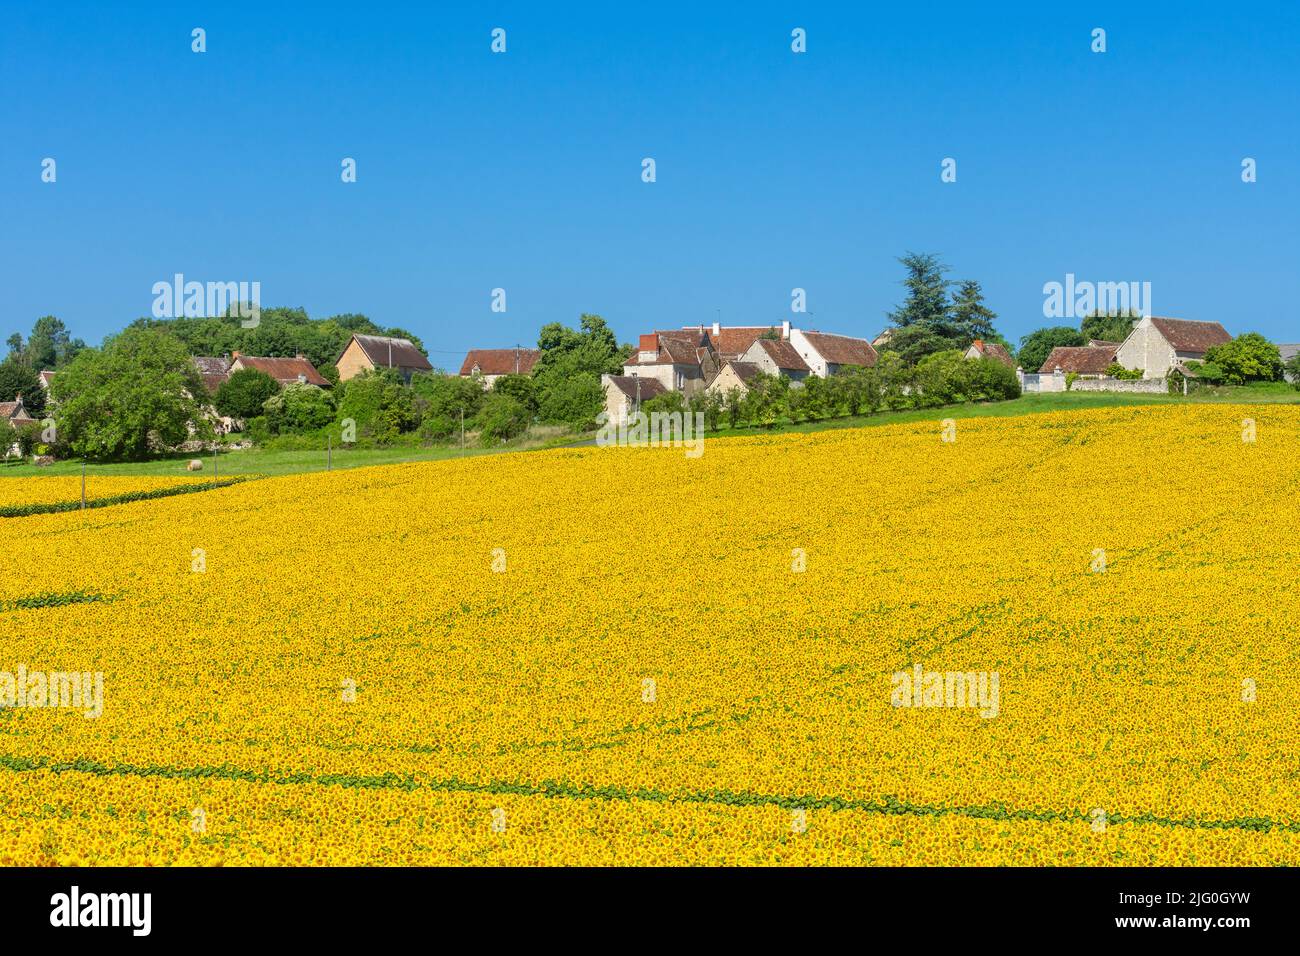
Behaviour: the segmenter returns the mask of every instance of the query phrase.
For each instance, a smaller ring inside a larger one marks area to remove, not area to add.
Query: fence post
[[[327,434],[327,471],[332,470],[332,435]]]
[[[86,504],[86,494],[85,490],[86,472],[86,463],[84,457],[83,459],[81,473],[81,510],[85,510]]]

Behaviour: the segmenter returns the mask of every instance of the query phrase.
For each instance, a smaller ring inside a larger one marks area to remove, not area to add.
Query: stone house
[[[292,358],[246,356],[235,350],[232,354],[227,377],[243,369],[254,369],[261,371],[277,381],[282,387],[296,383],[302,383],[314,385],[320,388],[328,388],[332,386],[301,353]]]
[[[1071,347],[1059,347],[1054,347],[1038,371],[1042,374],[1055,374],[1058,370],[1064,374],[1073,373],[1081,378],[1100,378],[1105,376],[1108,368],[1115,360],[1116,350],[1114,346],[1093,347],[1089,346]]]
[[[987,343],[979,339],[975,339],[964,355],[965,359],[977,360],[983,358],[988,358],[997,361],[1014,370],[1017,366],[1005,346],[997,343]]]
[[[873,367],[878,359],[878,352],[868,340],[841,335],[789,327],[787,338],[809,367],[811,374],[823,377],[836,374],[845,367]]]
[[[668,391],[657,378],[634,375],[615,376],[606,374],[602,376],[601,381],[605,394],[605,403],[604,410],[607,416],[607,421],[612,424],[623,424],[637,410],[640,404]]]
[[[1170,370],[1188,361],[1203,361],[1209,347],[1230,342],[1232,337],[1220,323],[1147,316],[1141,319],[1119,347],[1115,359],[1127,369],[1141,369],[1145,378],[1165,378]]]
[[[397,370],[405,382],[409,383],[414,373],[432,371],[432,365],[424,354],[408,339],[357,333],[353,335],[335,363],[341,381],[347,381],[366,371],[381,368],[391,368]]]
[[[511,374],[530,375],[541,357],[541,351],[536,349],[513,348],[515,349],[474,349],[469,351],[459,371],[461,377],[479,376],[485,389],[491,387],[499,377]]]
[[[785,339],[757,338],[741,358],[742,362],[756,366],[760,371],[772,375],[783,375],[796,382],[801,381],[811,373],[810,365],[800,356],[792,341]]]
[[[721,371],[709,384],[706,389],[707,393],[725,396],[735,389],[742,398],[749,391],[749,383],[760,373],[761,369],[757,364],[739,361],[727,361]]]

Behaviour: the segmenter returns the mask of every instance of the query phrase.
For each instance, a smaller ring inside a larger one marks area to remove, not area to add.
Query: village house
[[[49,370],[44,370],[39,373],[39,379],[42,387],[46,394],[47,398],[50,394],[50,384],[56,372]]]
[[[1284,366],[1300,352],[1300,343],[1283,343],[1278,345],[1279,353]],[[1288,371],[1284,371],[1284,377],[1287,382],[1294,384],[1296,380],[1294,376]]]
[[[409,383],[413,373],[432,371],[432,366],[425,355],[408,339],[357,333],[353,335],[335,363],[341,381],[347,381],[366,371],[381,368],[389,368],[397,370],[405,382]]]
[[[812,374],[822,377],[838,374],[845,367],[873,367],[879,358],[874,346],[867,340],[836,334],[790,328],[787,336],[791,343],[808,365]]]
[[[254,369],[262,372],[274,379],[283,387],[295,383],[309,384],[322,388],[328,388],[332,386],[301,353],[292,358],[246,356],[235,350],[231,356],[227,377],[242,369]]]
[[[34,424],[36,420],[27,411],[23,403],[22,395],[18,394],[13,402],[0,402],[0,420],[8,423],[15,431],[27,425]],[[20,449],[16,441],[5,453],[12,455],[20,454]]]
[[[1125,368],[1142,371],[1145,378],[1164,378],[1175,367],[1186,372],[1185,363],[1189,361],[1203,361],[1209,347],[1229,343],[1232,337],[1220,323],[1147,316],[1141,319],[1118,348],[1115,358]]]
[[[198,370],[204,386],[209,396],[215,396],[216,391],[229,377],[231,361],[229,357],[221,356],[193,356],[192,361]]]
[[[1103,346],[1054,347],[1038,371],[1042,374],[1073,374],[1081,378],[1095,379],[1104,377],[1110,365],[1115,361],[1116,347],[1112,345]]]
[[[459,376],[464,377],[480,376],[484,388],[490,388],[500,377],[511,374],[530,375],[541,357],[541,350],[516,348],[510,349],[474,349],[469,351],[460,369]]]
[[[997,361],[1014,370],[1017,366],[1005,346],[997,343],[987,343],[979,339],[975,339],[964,355],[965,359],[977,360],[983,358],[987,358]]]
[[[606,374],[601,376],[601,383],[605,393],[605,404],[604,409],[608,422],[615,425],[626,423],[633,414],[639,410],[641,404],[667,391],[658,379],[633,375],[614,376]]]
[[[811,373],[810,365],[802,358],[790,340],[779,339],[757,338],[741,358],[742,362],[756,366],[760,371],[772,375],[783,375],[794,381],[801,381]]]
[[[640,335],[638,348],[624,364],[624,375],[655,379],[668,391],[681,391],[688,397],[704,389],[721,368],[721,362],[707,332],[693,328],[676,331],[658,331]]]
[[[760,373],[761,369],[757,364],[739,361],[727,361],[721,371],[706,388],[707,393],[724,396],[735,390],[741,398],[748,393],[750,382]]]

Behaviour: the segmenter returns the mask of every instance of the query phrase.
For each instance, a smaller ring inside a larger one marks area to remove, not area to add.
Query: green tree
[[[22,396],[24,406],[34,419],[42,417],[46,407],[46,395],[37,372],[11,354],[0,365],[0,401],[14,401],[18,395]]]
[[[1092,340],[1122,342],[1132,330],[1133,326],[1141,317],[1141,313],[1135,310],[1129,310],[1124,312],[1109,313],[1093,312],[1082,319],[1080,330],[1083,341]]]
[[[1261,334],[1252,332],[1238,336],[1230,342],[1210,347],[1206,352],[1205,366],[1214,365],[1221,370],[1222,380],[1229,384],[1238,385],[1253,381],[1280,381],[1283,377],[1283,368],[1278,348]]]
[[[85,343],[78,339],[72,339],[64,323],[54,316],[48,315],[37,319],[25,347],[26,362],[34,371],[47,370],[55,370],[66,366],[77,353],[85,348]]]
[[[338,421],[352,419],[356,424],[358,436],[371,438],[380,443],[391,442],[399,434],[414,430],[421,423],[413,391],[405,386],[399,372],[393,369],[382,368],[366,371],[345,383],[342,396],[338,403]]]
[[[964,350],[976,339],[993,342],[1001,339],[993,325],[997,315],[985,305],[981,285],[977,280],[965,280],[959,283],[957,291],[954,295],[951,310],[953,323],[960,335],[958,347]]]
[[[504,443],[524,433],[528,427],[530,416],[526,408],[515,398],[506,394],[496,393],[488,395],[478,417],[481,444],[488,447]]]
[[[492,392],[509,395],[519,401],[528,411],[530,415],[536,415],[538,408],[538,399],[536,382],[531,376],[520,374],[507,374],[496,379],[492,387]]]
[[[1037,373],[1054,347],[1082,346],[1086,344],[1086,340],[1080,331],[1070,327],[1058,326],[1037,329],[1022,338],[1018,355],[1019,363],[1026,373]]]
[[[898,260],[908,272],[902,283],[908,292],[903,304],[887,315],[891,322],[900,329],[915,325],[927,326],[940,335],[950,320],[948,290],[950,282],[943,277],[949,268],[934,255],[909,252]]]
[[[247,420],[262,414],[265,403],[280,391],[280,386],[276,379],[258,369],[244,368],[235,372],[218,387],[215,397],[215,407],[220,414],[234,419]]]
[[[205,393],[199,373],[179,339],[159,330],[130,328],[106,341],[102,350],[83,349],[52,382],[53,396],[57,404],[56,421],[60,437],[76,455],[99,461],[144,460],[156,451],[177,446],[192,436],[201,439],[211,438],[211,428],[201,406]]]
[[[550,323],[542,328],[537,342],[542,355],[533,371],[539,416],[545,422],[588,427],[604,406],[604,392],[600,385],[600,375],[619,373],[630,350],[619,346],[613,333],[600,315],[582,314],[578,331],[557,323]]]
[[[329,424],[334,419],[335,405],[331,395],[320,387],[307,383],[293,382],[266,400],[263,407],[266,426],[274,434],[297,434],[314,432]]]

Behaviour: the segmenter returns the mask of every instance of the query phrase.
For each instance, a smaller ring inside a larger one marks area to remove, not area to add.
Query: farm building
[[[512,348],[514,349],[474,349],[469,351],[458,373],[463,377],[481,377],[484,388],[490,388],[497,379],[505,375],[513,374],[530,375],[542,355],[540,350],[534,349]]]
[[[1170,370],[1187,361],[1203,361],[1208,348],[1230,342],[1232,337],[1220,323],[1147,316],[1141,319],[1118,349],[1115,359],[1126,368],[1142,370],[1145,378],[1165,378]]]
[[[425,355],[408,339],[357,333],[353,335],[335,363],[339,371],[340,381],[347,381],[368,370],[390,368],[397,371],[408,384],[414,373],[432,371],[432,366]]]

